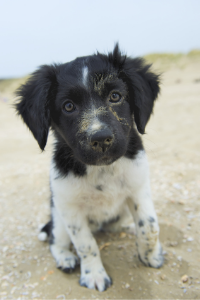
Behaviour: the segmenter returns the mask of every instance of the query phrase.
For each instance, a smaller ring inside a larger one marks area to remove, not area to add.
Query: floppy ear
[[[135,122],[137,126],[138,131],[142,134],[144,134],[146,125],[148,121],[153,110],[154,102],[157,97],[160,90],[159,85],[159,75],[154,74],[149,70],[152,65],[145,65],[143,58],[130,59],[132,58],[126,58],[123,67],[123,71],[121,71],[122,79],[127,83],[129,92],[129,101],[132,113],[134,116]]]
[[[47,140],[50,125],[51,121],[50,116],[50,109],[49,107],[51,99],[56,96],[57,88],[56,72],[57,70],[56,65],[49,66],[45,65],[39,68],[36,72],[34,72],[27,82],[18,89],[16,93],[20,98],[18,102],[15,105],[16,110],[33,134],[39,145],[42,150],[45,148]]]

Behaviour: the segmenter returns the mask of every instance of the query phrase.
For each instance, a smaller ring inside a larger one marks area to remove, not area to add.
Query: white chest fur
[[[69,209],[81,210],[81,213],[90,218],[100,222],[108,220],[113,217],[116,216],[127,197],[131,197],[135,190],[139,188],[140,183],[143,177],[144,181],[147,177],[148,171],[148,166],[145,151],[140,151],[135,159],[121,158],[109,166],[87,166],[87,174],[81,177],[76,176],[71,172],[64,178],[58,177],[58,173],[53,163],[51,167],[51,186],[53,195],[53,199],[55,206],[59,207],[59,210],[64,211]]]

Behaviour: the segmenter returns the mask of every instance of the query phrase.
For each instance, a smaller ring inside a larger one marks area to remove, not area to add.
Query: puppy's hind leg
[[[39,234],[38,235],[38,239],[41,241],[47,241],[51,234],[52,225],[52,221],[50,220],[49,222],[42,227]]]
[[[62,220],[57,212],[55,207],[52,207],[52,229],[50,237],[50,249],[52,254],[56,261],[57,265],[58,268],[67,273],[71,273],[75,268],[78,263],[78,257],[72,253],[69,249],[71,242],[70,238],[65,228]]]
[[[109,232],[118,232],[125,231],[132,234],[135,234],[135,226],[134,222],[133,217],[126,203],[125,203],[121,209],[120,208],[120,213],[116,216],[117,217],[112,219],[108,222],[103,223],[103,225],[102,229]]]

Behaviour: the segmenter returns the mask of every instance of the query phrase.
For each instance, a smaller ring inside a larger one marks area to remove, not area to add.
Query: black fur
[[[155,222],[155,219],[154,218],[150,216],[148,220],[149,220],[150,224],[151,223]]]
[[[45,148],[47,140],[50,125],[51,125],[50,109],[50,105],[51,99],[54,99],[57,93],[57,88],[58,84],[57,81],[56,74],[58,70],[56,65],[48,66],[45,65],[40,67],[37,71],[33,73],[30,79],[23,85],[17,90],[17,95],[21,97],[21,100],[16,104],[16,108],[18,112],[22,117],[24,121],[29,128],[33,134],[39,145],[42,150]]]
[[[52,221],[49,221],[47,224],[42,227],[41,232],[45,232],[48,236],[50,236],[52,229]]]
[[[153,110],[154,102],[159,92],[159,76],[150,71],[150,65],[145,64],[142,58],[135,59],[127,57],[120,52],[117,44],[113,51],[107,55],[98,53],[90,56],[80,57],[68,63],[40,67],[17,92],[19,99],[15,106],[17,111],[34,136],[43,151],[47,142],[49,130],[51,129],[55,138],[53,156],[51,180],[52,190],[51,204],[52,212],[59,207],[58,214],[62,218],[70,214],[70,205],[57,205],[54,195],[57,191],[56,186],[60,187],[60,177],[66,177],[70,172],[72,176],[80,177],[87,176],[92,168],[87,165],[100,166],[110,165],[123,156],[133,161],[139,151],[144,149],[139,133],[143,134],[147,123]],[[88,251],[83,250],[84,246],[77,243],[82,225],[69,219],[65,225],[69,236],[77,249],[78,256],[86,262],[90,259],[98,261],[98,253],[88,241],[86,245]],[[56,253],[56,236],[63,233],[56,233],[56,219],[52,213],[52,220],[43,227],[41,231],[46,232],[50,239],[51,249],[59,267],[65,272],[70,273],[74,268],[68,266],[67,262],[59,262],[59,255],[65,251],[59,246]],[[88,223],[99,225],[99,228],[105,228],[107,224],[119,221],[120,216],[112,216],[110,221],[105,217],[109,215],[105,208],[101,213],[105,221],[101,220],[102,224],[98,224],[94,216],[94,220],[88,217]],[[94,181],[93,188],[96,194],[104,196],[108,187],[104,182],[101,186],[101,181]],[[98,180],[105,176],[106,169],[111,179],[114,175],[115,168],[98,168]],[[81,286],[88,286],[87,278],[91,276],[86,274],[92,273],[92,265],[85,269],[85,273],[80,280]],[[102,291],[112,284],[112,280],[105,276]],[[118,189],[126,188],[126,182],[120,174]],[[138,224],[143,234],[145,234],[144,227],[146,220],[139,219]],[[153,231],[155,220],[152,216],[147,221]],[[72,218],[79,218],[82,203],[75,217],[75,213]],[[145,254],[145,262],[148,266],[148,251]],[[106,273],[103,267],[97,271],[101,274]],[[80,181],[89,180],[89,176],[83,179],[75,178]],[[138,204],[134,204],[135,211],[139,210]],[[89,194],[91,182],[87,182],[88,186]],[[76,186],[72,184],[72,189],[76,190]],[[68,188],[66,183],[66,200]],[[62,214],[63,209],[69,211]],[[70,261],[71,257],[65,258]]]
[[[66,176],[69,171],[73,171],[76,176],[84,176],[86,173],[86,164],[109,164],[122,156],[129,158],[133,158],[143,147],[141,140],[133,124],[132,120],[133,118],[139,132],[143,134],[145,132],[145,128],[153,109],[154,102],[159,92],[159,76],[149,71],[150,65],[146,65],[143,59],[139,58],[133,59],[121,54],[118,45],[116,45],[113,52],[106,55],[98,53],[94,55],[85,57],[81,57],[69,63],[46,66],[41,66],[17,92],[17,95],[21,97],[16,105],[17,111],[33,134],[41,149],[44,150],[47,140],[50,127],[53,131],[56,138],[54,150],[54,160],[61,176]],[[84,132],[77,135],[78,126],[81,116],[82,111],[90,109],[91,102],[90,99],[92,98],[97,109],[101,106],[108,107],[106,100],[111,90],[119,91],[125,100],[121,106],[113,105],[111,109],[107,109],[106,116],[99,116],[100,121],[104,121],[108,128],[114,128],[112,134],[116,137],[107,151],[107,158],[103,158],[104,154],[100,151],[94,151],[90,145],[85,145],[88,138]],[[69,98],[79,108],[72,113],[65,113],[63,106]],[[88,67],[89,73],[88,89],[84,86],[81,80],[82,73],[82,68],[84,64]],[[98,86],[103,81],[101,91],[95,90],[94,85]],[[84,146],[80,147],[81,141]],[[116,122],[116,115],[119,117]]]
[[[138,223],[139,227],[143,227],[144,225],[144,221],[142,220],[141,219]]]
[[[74,158],[72,149],[67,145],[59,135],[55,131],[56,141],[54,147],[54,160],[58,169],[59,173],[62,177],[67,175],[69,171],[73,171],[74,174],[78,176],[82,176],[86,174],[86,165],[79,161]]]

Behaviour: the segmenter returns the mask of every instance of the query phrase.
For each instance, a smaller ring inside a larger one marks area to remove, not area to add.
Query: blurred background
[[[103,0],[99,1],[85,0],[75,0],[71,1],[67,0],[36,0],[32,1],[20,0],[8,0],[6,1],[1,1],[0,8],[0,78],[7,78],[24,76],[33,71],[41,64],[49,64],[55,62],[66,62],[72,60],[76,57],[92,54],[97,51],[106,52],[112,50],[115,42],[119,42],[123,51],[129,55],[136,56],[145,55],[151,53],[186,53],[194,49],[200,49],[200,40],[199,36],[200,28],[200,0],[170,0],[166,1],[152,0]]]
[[[200,299],[200,168],[200,0],[102,0],[98,1],[84,0],[25,0],[1,0],[0,5],[0,299],[109,299]],[[153,114],[142,137],[149,160],[151,175],[152,194],[160,226],[160,237],[165,257],[164,266],[158,270],[144,267],[138,260],[135,244],[135,236],[131,234],[101,234],[97,240],[106,269],[113,280],[113,286],[103,293],[81,287],[77,284],[81,273],[78,267],[73,274],[67,275],[57,270],[47,244],[38,241],[37,236],[40,225],[49,220],[49,167],[51,159],[53,137],[50,134],[47,146],[42,154],[32,135],[16,114],[13,105],[15,98],[15,91],[39,65],[71,61],[76,57],[92,54],[97,51],[106,53],[111,50],[117,41],[122,51],[129,56],[144,56],[147,62],[152,64],[152,70],[161,75],[161,92],[155,105]]]

